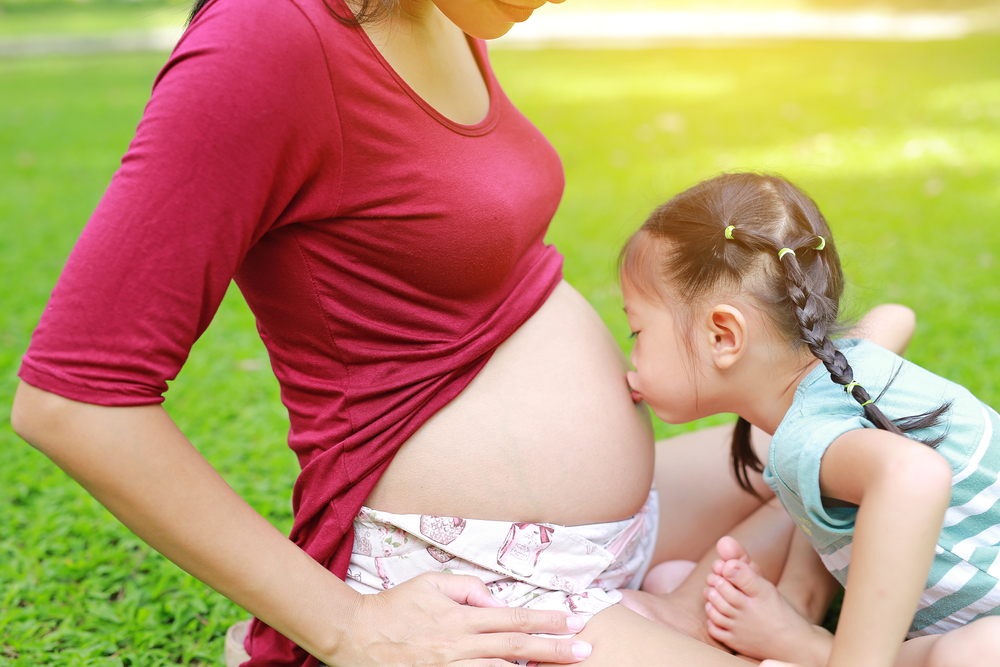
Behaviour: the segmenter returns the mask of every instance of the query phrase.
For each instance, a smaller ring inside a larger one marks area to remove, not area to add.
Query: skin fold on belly
[[[401,449],[365,504],[389,512],[570,525],[619,520],[636,514],[646,499],[653,475],[653,437],[647,409],[633,404],[624,375],[628,366],[615,340],[593,308],[566,281],[561,283],[542,307],[518,331],[500,346],[489,362],[462,394],[428,421]]]

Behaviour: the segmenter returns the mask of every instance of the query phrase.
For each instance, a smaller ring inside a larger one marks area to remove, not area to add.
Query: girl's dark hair
[[[329,0],[323,0],[330,14],[338,21],[346,25],[359,25],[367,23],[376,22],[397,9],[399,0],[358,0],[354,3],[357,7],[353,9],[354,17],[346,17],[336,11]],[[188,18],[188,25],[192,21],[201,9],[207,4],[209,0],[195,0]]]
[[[620,274],[643,295],[667,304],[682,297],[685,306],[732,291],[749,296],[765,313],[780,333],[794,344],[803,344],[824,364],[834,382],[842,385],[864,410],[864,416],[878,428],[902,435],[909,431],[936,425],[950,404],[920,415],[891,421],[876,405],[877,401],[858,383],[846,358],[831,340],[841,329],[838,320],[844,278],[830,229],[812,198],[779,176],[748,173],[723,174],[690,188],[658,208],[624,246],[619,258]],[[740,487],[756,496],[747,470],[762,472],[764,467],[751,447],[750,424],[740,416],[734,430],[731,451],[733,469]],[[937,445],[944,436],[926,444]],[[673,286],[668,295],[663,286]]]

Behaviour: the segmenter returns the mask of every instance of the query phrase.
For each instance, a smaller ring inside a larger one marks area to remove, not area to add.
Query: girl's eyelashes
[[[637,336],[639,332],[638,331],[634,331],[630,333],[629,338],[631,339],[635,339]]]

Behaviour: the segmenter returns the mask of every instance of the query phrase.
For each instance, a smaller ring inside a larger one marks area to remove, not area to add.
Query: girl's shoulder
[[[902,403],[913,402],[922,404],[943,396],[955,396],[968,392],[964,387],[876,344],[863,339],[846,338],[835,341],[835,346],[843,354],[851,368],[854,380],[864,387],[878,401]],[[836,404],[861,408],[846,392],[843,386],[833,381],[825,367],[820,364],[802,381],[796,394],[796,400],[801,403],[823,403],[833,400]]]
[[[965,387],[873,343],[857,339],[843,339],[835,343],[851,366],[854,379],[867,390],[883,413],[891,419],[898,420],[932,411],[944,405],[949,406],[936,425],[910,432],[908,436],[925,442],[940,441],[938,449],[957,469],[971,456],[975,445],[990,428],[991,414],[996,414]],[[812,456],[817,462],[835,438],[851,429],[875,427],[864,416],[862,407],[833,380],[821,364],[800,384],[790,409],[775,434],[774,453],[779,459],[787,459],[782,467],[788,470],[798,465],[800,456]]]

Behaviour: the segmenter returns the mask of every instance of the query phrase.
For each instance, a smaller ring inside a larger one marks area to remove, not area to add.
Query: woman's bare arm
[[[566,613],[509,609],[492,599],[482,582],[475,578],[443,575],[425,576],[381,594],[361,596],[301,550],[239,497],[180,431],[161,406],[105,407],[73,401],[21,382],[16,393],[11,420],[14,430],[73,477],[131,530],[173,562],[265,622],[326,663],[341,665],[449,664],[457,660],[476,658],[525,658],[563,663],[578,662],[571,639],[555,640],[527,636],[526,632],[570,634]]]

